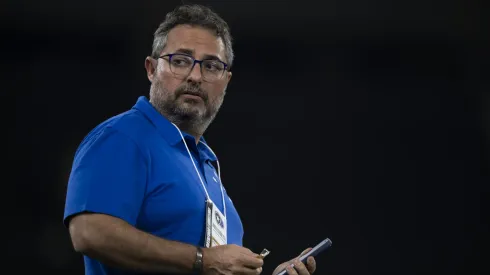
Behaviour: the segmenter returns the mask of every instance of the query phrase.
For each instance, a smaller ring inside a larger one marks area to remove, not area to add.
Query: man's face
[[[148,76],[151,83],[150,100],[155,107],[170,120],[187,131],[202,134],[214,118],[223,102],[226,88],[231,76],[231,72],[225,71],[222,77],[211,82],[204,81],[200,65],[196,64],[188,74],[177,76],[171,70],[168,57],[156,59],[147,58],[146,65]],[[222,39],[216,36],[207,29],[185,25],[179,25],[171,30],[168,34],[167,43],[160,56],[179,53],[187,54],[199,60],[215,57],[225,62],[225,48]]]

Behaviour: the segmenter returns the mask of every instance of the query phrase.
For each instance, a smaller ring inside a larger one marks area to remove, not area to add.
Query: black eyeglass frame
[[[190,58],[194,61],[189,71],[189,73],[191,72],[196,64],[199,64],[201,73],[204,76],[202,69],[202,63],[206,61],[214,61],[222,63],[224,66],[223,70],[221,74],[216,80],[221,79],[228,68],[228,64],[224,62],[219,59],[207,59],[199,60],[190,55],[182,53],[174,53],[170,54],[166,54],[158,57],[158,59],[161,58],[165,60],[167,56],[168,57],[168,61],[170,66],[171,66],[171,61],[173,56],[185,56]],[[175,74],[173,71],[171,72]]]

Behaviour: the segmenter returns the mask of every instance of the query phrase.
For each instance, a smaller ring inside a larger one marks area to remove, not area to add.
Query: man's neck
[[[198,144],[202,135],[201,133],[197,133],[197,132],[193,130],[193,127],[191,127],[185,123],[180,122],[180,123],[177,121],[173,123],[182,131],[187,133],[195,138],[196,145]]]
[[[151,100],[150,101],[150,102],[157,111],[168,120],[174,124],[178,127],[180,131],[183,131],[187,133],[195,138],[196,146],[199,142],[201,137],[202,137],[202,133],[201,133],[195,129],[199,128],[192,122],[191,121],[180,118],[175,117],[161,110],[155,106]]]
[[[200,135],[194,135],[190,134],[195,138],[196,145],[198,145],[201,137]]]

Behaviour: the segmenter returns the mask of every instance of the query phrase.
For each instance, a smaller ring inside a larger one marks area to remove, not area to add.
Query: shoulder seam
[[[139,152],[141,156],[145,162],[145,164],[148,168],[148,164],[146,158],[144,157],[145,155],[143,152],[143,150],[138,142],[130,136],[122,131],[112,126],[107,126],[107,128],[108,128],[115,132],[124,136],[130,140],[135,144],[138,149]]]

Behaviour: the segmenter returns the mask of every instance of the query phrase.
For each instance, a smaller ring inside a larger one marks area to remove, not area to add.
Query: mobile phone
[[[332,241],[328,238],[327,238],[321,242],[314,247],[308,252],[300,257],[299,260],[305,264],[308,257],[312,256],[314,257],[318,255],[320,253],[328,248],[332,245]],[[276,275],[283,275],[287,273],[286,269],[285,269]]]

